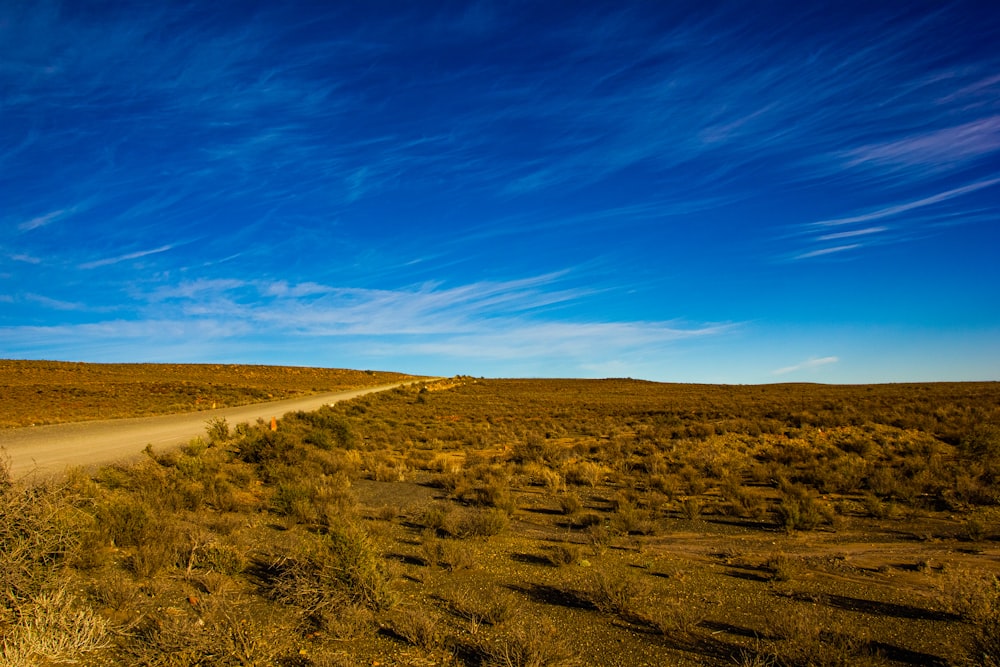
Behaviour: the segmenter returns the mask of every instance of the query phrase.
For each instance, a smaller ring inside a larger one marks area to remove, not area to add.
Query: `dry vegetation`
[[[397,373],[336,369],[235,365],[160,364],[86,364],[69,362],[0,360],[0,395],[3,401],[0,413],[0,428],[5,428],[90,420],[159,415],[227,407],[397,382],[414,377]]]
[[[460,666],[623,665],[1000,665],[1000,384],[985,383],[835,387],[807,385],[752,387],[665,385],[632,381],[490,381],[465,378],[436,386],[399,389],[283,419],[278,425],[210,423],[205,436],[174,452],[149,451],[144,462],[32,487],[0,481],[0,664],[56,663],[179,665],[453,665]]]

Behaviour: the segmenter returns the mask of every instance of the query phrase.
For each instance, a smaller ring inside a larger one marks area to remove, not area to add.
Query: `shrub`
[[[230,431],[229,424],[223,416],[222,418],[215,418],[208,420],[206,430],[210,443],[217,444],[224,442],[230,438]]]
[[[594,463],[587,461],[582,461],[565,467],[565,479],[566,483],[580,486],[584,485],[595,487],[602,480],[604,473],[601,467]]]
[[[581,549],[579,545],[571,543],[563,543],[546,548],[545,556],[546,560],[552,565],[558,567],[573,565],[579,562],[581,558]]]
[[[582,503],[578,495],[571,492],[560,494],[559,499],[560,508],[564,515],[571,516],[571,517],[577,515],[582,509]]]
[[[393,632],[411,644],[426,649],[431,650],[440,646],[443,640],[441,624],[437,617],[415,609],[407,609],[399,611],[393,615],[390,624]]]
[[[361,604],[374,610],[389,609],[395,602],[395,594],[391,586],[391,578],[384,561],[375,550],[369,537],[359,527],[348,525],[330,527],[330,533],[322,535],[304,535],[301,543],[288,555],[276,559],[270,564],[272,593],[279,601],[298,605],[313,619],[320,619],[332,608],[347,602]]]
[[[464,537],[489,537],[502,533],[509,526],[509,517],[506,511],[494,508],[490,508],[473,511],[464,516],[458,528],[458,534]]]
[[[805,487],[794,485],[786,485],[777,511],[780,522],[788,531],[801,530],[813,530],[826,520],[822,509],[814,494]]]
[[[505,622],[512,618],[518,608],[518,603],[510,593],[504,590],[492,590],[487,593],[478,592],[474,593],[468,590],[464,590],[446,600],[447,609],[455,615],[477,626],[483,624],[494,626]]]
[[[703,508],[703,504],[701,500],[693,497],[689,497],[684,499],[681,506],[683,516],[689,520],[693,521],[699,519]]]
[[[447,504],[437,503],[429,505],[424,511],[421,522],[425,527],[439,534],[454,535],[457,531],[457,519],[452,506]]]
[[[603,573],[597,573],[591,581],[589,589],[586,593],[586,597],[598,610],[627,617],[636,615],[638,602],[645,599],[649,595],[650,589],[646,583],[632,576],[618,575],[607,575]]]
[[[84,655],[104,648],[108,642],[108,623],[100,616],[85,606],[80,605],[72,595],[61,588],[32,597],[23,607],[15,624],[5,629],[0,651],[0,665],[17,665],[75,663]]]
[[[483,657],[482,664],[486,667],[558,667],[578,664],[575,654],[568,644],[565,636],[551,622],[545,621],[534,625],[529,629],[519,625],[482,641],[479,646]]]
[[[451,572],[464,569],[471,569],[475,564],[474,555],[467,544],[439,539],[432,533],[425,536],[421,543],[421,553],[424,563],[431,568],[442,567]]]

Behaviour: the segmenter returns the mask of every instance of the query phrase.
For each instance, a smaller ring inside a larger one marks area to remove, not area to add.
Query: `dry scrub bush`
[[[603,468],[597,464],[587,461],[583,461],[570,464],[565,467],[564,474],[566,483],[579,486],[586,486],[595,487],[600,483],[604,476],[605,472]]]
[[[768,651],[778,665],[820,667],[873,666],[886,664],[881,658],[871,652],[869,639],[866,632],[858,627],[845,625],[827,608],[800,605],[794,612],[770,614],[768,626],[774,636]]]
[[[584,596],[594,607],[603,612],[616,614],[625,618],[635,618],[641,609],[640,605],[650,596],[651,589],[648,583],[633,576],[598,572],[592,578]]]
[[[440,503],[435,503],[427,507],[424,511],[420,521],[426,528],[442,535],[453,535],[457,533],[458,518],[452,506],[448,504]]]
[[[220,602],[204,600],[201,618],[195,618],[178,610],[167,609],[162,615],[150,616],[139,625],[131,635],[127,648],[136,663],[161,667],[196,665],[260,665],[283,664],[297,655],[292,639],[296,634],[278,617],[263,613],[241,599],[231,598]]]
[[[946,612],[973,622],[979,622],[992,618],[1000,617],[1000,579],[985,572],[962,567],[947,570],[938,583],[938,605]]]
[[[685,598],[671,596],[660,597],[646,604],[638,603],[639,608],[632,610],[632,617],[628,619],[645,625],[660,634],[675,640],[683,641],[690,638],[696,631],[699,624],[705,619],[706,610],[704,605]]]
[[[508,528],[510,519],[507,511],[495,508],[486,508],[471,511],[464,515],[458,526],[457,534],[461,537],[489,537],[501,534]]]
[[[518,602],[509,591],[494,589],[486,592],[463,589],[445,600],[445,605],[447,610],[456,616],[469,622],[474,629],[481,625],[496,626],[510,620],[518,609]]]
[[[451,572],[473,568],[476,562],[473,553],[467,544],[437,538],[432,531],[424,537],[421,543],[420,551],[422,559],[427,566],[433,568],[441,567]]]
[[[292,552],[273,560],[268,568],[272,596],[280,602],[299,606],[311,619],[319,621],[334,608],[347,602],[363,605],[373,610],[384,610],[393,606],[396,598],[387,564],[377,552],[367,534],[356,525],[331,526],[329,533],[320,535],[304,534]]]
[[[969,654],[970,663],[984,667],[1000,667],[1000,612],[995,612],[990,616],[977,622],[973,629]]]
[[[21,601],[14,622],[4,627],[0,626],[0,667],[20,667],[33,664],[77,662],[85,655],[103,648],[108,644],[108,624],[103,618],[87,607],[83,605],[64,589],[58,588]]]
[[[545,559],[552,565],[558,567],[568,566],[577,564],[581,559],[582,551],[579,545],[571,543],[561,543],[547,548],[545,552]]]
[[[779,521],[788,531],[805,530],[812,530],[824,523],[830,523],[833,519],[833,510],[821,502],[813,491],[801,485],[786,484],[782,490],[782,495],[777,511]]]
[[[482,664],[486,667],[562,667],[579,664],[579,660],[564,636],[551,622],[545,620],[528,628],[520,625],[500,631],[490,637],[482,639],[479,644],[479,651],[483,657]]]
[[[413,645],[425,649],[432,650],[442,645],[444,636],[441,622],[437,616],[429,614],[424,610],[409,608],[395,611],[390,620],[391,631]]]
[[[558,496],[560,508],[564,515],[572,517],[576,516],[582,510],[583,506],[579,496],[573,492],[566,492]]]
[[[0,592],[3,596],[0,605],[13,605],[46,592],[58,575],[58,567],[74,560],[78,554],[84,532],[92,526],[91,518],[73,505],[72,499],[62,488],[50,485],[26,486],[18,484],[0,485]]]

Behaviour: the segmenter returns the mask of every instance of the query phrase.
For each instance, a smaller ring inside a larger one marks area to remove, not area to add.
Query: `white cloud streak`
[[[803,253],[798,255],[794,259],[798,260],[807,259],[853,250],[861,247],[861,244],[849,244],[820,249]]]
[[[165,245],[149,250],[139,251],[118,256],[84,263],[79,265],[79,268],[87,270],[142,258],[151,255],[166,252],[174,248],[174,245]]]
[[[579,366],[602,363],[623,356],[651,358],[685,339],[723,336],[738,326],[733,324],[691,324],[661,321],[604,322],[590,321],[558,321],[546,317],[549,308],[581,299],[588,292],[558,287],[565,274],[549,274],[518,280],[474,283],[452,287],[429,284],[394,290],[381,290],[335,287],[310,283],[292,284],[281,281],[202,280],[162,288],[150,294],[143,317],[136,321],[117,320],[50,327],[9,327],[0,331],[13,349],[60,345],[69,340],[82,347],[119,340],[142,343],[153,349],[179,336],[199,335],[199,349],[214,348],[221,354],[227,349],[252,345],[254,340],[265,339],[275,348],[346,346],[364,351],[368,358],[383,357],[444,360],[473,367],[478,360],[556,362]]]
[[[820,221],[810,224],[815,227],[827,227],[868,222],[894,216],[945,201],[989,187],[1000,184],[1000,177],[980,180],[966,185],[941,192],[931,196],[887,207],[859,215]]]
[[[777,369],[772,371],[772,375],[784,375],[805,370],[811,370],[839,362],[839,358],[835,356],[827,356],[829,357],[815,358],[811,359],[789,366]]]
[[[23,232],[31,231],[45,226],[58,219],[68,212],[66,209],[60,209],[44,215],[33,218],[23,222],[18,225],[18,229]]]

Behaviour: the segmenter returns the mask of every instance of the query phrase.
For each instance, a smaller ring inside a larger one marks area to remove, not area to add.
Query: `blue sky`
[[[101,361],[238,362],[383,369],[440,375],[630,377],[691,382],[1000,380],[1000,12],[993,3],[333,2],[58,2],[10,0],[0,4],[0,357]]]

